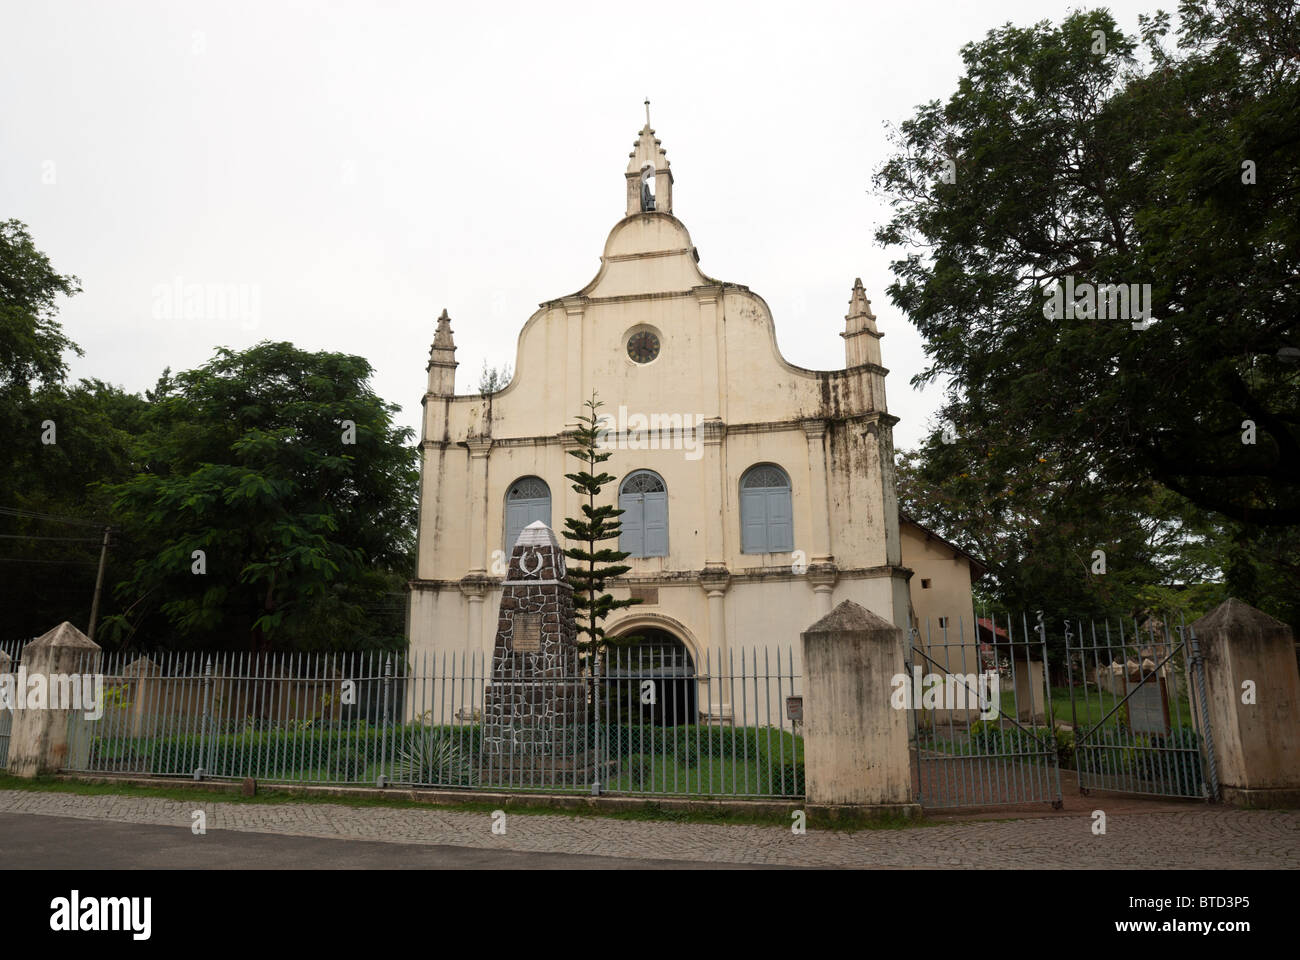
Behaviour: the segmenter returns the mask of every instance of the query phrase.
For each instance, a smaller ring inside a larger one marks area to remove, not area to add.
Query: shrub
[[[451,731],[440,729],[426,729],[416,733],[408,747],[399,750],[394,769],[394,779],[399,782],[425,784],[472,786],[476,778],[472,759]]]

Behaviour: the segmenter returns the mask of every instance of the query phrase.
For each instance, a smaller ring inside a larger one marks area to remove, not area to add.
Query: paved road
[[[330,839],[232,831],[212,831],[199,838],[187,827],[161,826],[27,814],[0,814],[0,869],[388,869],[598,869],[730,869],[737,865],[675,860],[637,860],[609,857],[526,852],[457,846]]]
[[[1112,807],[1104,836],[1093,834],[1090,810],[1020,820],[946,822],[941,825],[899,830],[811,831],[801,836],[781,827],[617,820],[566,815],[507,815],[505,834],[493,833],[490,814],[450,809],[359,807],[318,803],[244,803],[0,790],[0,815],[62,818],[47,835],[63,830],[63,819],[183,829],[168,834],[178,865],[198,865],[185,844],[198,847],[221,833],[324,839],[339,849],[365,849],[363,854],[397,866],[414,846],[430,849],[426,865],[439,856],[472,856],[446,853],[448,847],[481,852],[559,855],[570,858],[617,858],[638,866],[667,862],[682,866],[706,864],[903,868],[1148,868],[1165,869],[1300,868],[1300,811],[1246,811],[1192,804],[1172,810],[1166,804],[1141,813],[1130,804]],[[37,853],[21,833],[0,821],[0,856],[10,865]],[[208,834],[201,838],[188,832],[195,810],[205,811]],[[43,849],[75,848],[76,838],[54,838]],[[394,846],[387,857],[374,843]],[[1090,798],[1088,802],[1106,810],[1106,801]],[[331,849],[309,844],[304,850]],[[232,837],[217,842],[238,844]]]

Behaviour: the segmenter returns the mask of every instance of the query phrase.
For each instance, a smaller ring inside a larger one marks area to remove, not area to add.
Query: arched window
[[[757,553],[789,552],[794,550],[790,480],[781,468],[771,464],[760,464],[750,468],[741,478],[740,507],[742,534],[742,553],[750,554]]]
[[[621,529],[619,549],[637,558],[666,556],[668,552],[668,509],[665,483],[659,475],[646,469],[629,474],[620,487],[619,506],[624,512],[620,517]]]
[[[545,482],[534,476],[519,478],[512,484],[507,492],[505,522],[505,551],[507,555],[511,552],[519,535],[524,528],[535,521],[540,520],[550,526],[551,522],[551,506],[549,489]]]

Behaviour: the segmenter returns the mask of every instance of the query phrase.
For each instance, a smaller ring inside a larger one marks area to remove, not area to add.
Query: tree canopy
[[[398,408],[379,399],[368,386],[372,368],[363,358],[330,352],[308,353],[289,344],[264,342],[241,352],[220,348],[212,361],[197,369],[163,377],[152,395],[138,447],[143,470],[135,477],[111,487],[114,518],[152,548],[117,590],[122,602],[156,607],[179,634],[194,643],[272,648],[353,647],[377,638],[367,608],[394,587],[392,572],[411,568],[418,473],[410,428],[396,428],[391,419]],[[130,630],[131,616],[119,615],[105,625],[116,631]],[[380,639],[395,645],[403,639],[398,635]]]
[[[1105,10],[1075,12],[1056,25],[1004,26],[962,49],[965,72],[949,100],[924,104],[894,133],[895,154],[876,172],[875,183],[894,208],[876,240],[901,249],[889,295],[923,334],[929,364],[914,382],[946,381],[948,391],[939,421],[911,467],[913,511],[927,498],[917,480],[960,510],[960,524],[939,529],[959,541],[979,538],[981,504],[1000,516],[1037,517],[1039,540],[1054,539],[1058,575],[1078,573],[1078,558],[1102,543],[1137,545],[1162,526],[1187,549],[1236,543],[1254,564],[1273,561],[1273,580],[1300,519],[1300,307],[1300,32],[1294,4],[1185,1],[1172,51],[1166,14],[1140,18],[1140,37],[1127,36]],[[1178,575],[1166,564],[1153,561],[1135,581]],[[1016,557],[1047,547],[1021,542]],[[1230,579],[1250,579],[1240,561]],[[1212,566],[1233,567],[1232,559],[1221,555]]]

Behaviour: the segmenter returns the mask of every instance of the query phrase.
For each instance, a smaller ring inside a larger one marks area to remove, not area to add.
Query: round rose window
[[[642,364],[648,363],[656,359],[660,351],[660,341],[657,335],[647,330],[642,330],[632,335],[627,342],[627,352],[629,357],[637,363]]]

